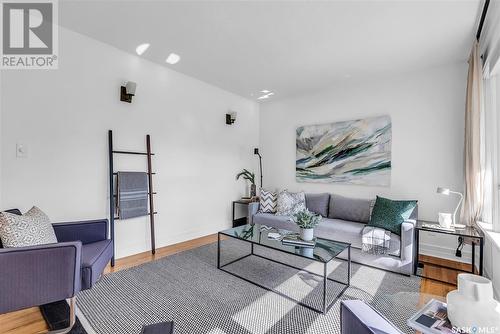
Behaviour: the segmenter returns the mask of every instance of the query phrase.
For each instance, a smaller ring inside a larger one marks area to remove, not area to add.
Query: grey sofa
[[[386,270],[407,275],[411,275],[413,271],[414,255],[414,226],[418,213],[418,206],[414,209],[409,220],[403,223],[401,227],[401,236],[391,233],[390,249],[387,254],[377,255],[361,252],[361,232],[370,219],[373,200],[347,198],[339,195],[323,193],[325,194],[306,194],[306,206],[309,210],[324,216],[321,222],[315,229],[315,236],[322,238],[347,242],[351,243],[351,260],[355,262],[380,268]],[[259,212],[259,202],[254,202],[248,206],[249,223],[256,223],[287,230],[298,231],[298,227],[290,221],[291,217]],[[344,252],[340,257],[345,259],[348,253]]]

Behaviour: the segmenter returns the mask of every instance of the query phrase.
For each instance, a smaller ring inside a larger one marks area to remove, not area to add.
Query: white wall
[[[1,194],[3,208],[18,207],[25,210],[37,204],[55,221],[108,217],[108,172],[107,129],[113,129],[116,149],[145,150],[145,134],[151,134],[154,153],[153,168],[157,173],[154,180],[156,195],[156,235],[158,247],[213,233],[230,225],[230,202],[245,193],[246,187],[242,181],[236,182],[234,176],[241,168],[254,168],[258,165],[252,151],[258,142],[258,105],[249,100],[129,54],[79,34],[60,28],[60,69],[49,71],[4,71],[2,79],[2,113],[1,136],[2,161]],[[148,219],[140,218],[116,222],[116,255],[121,257],[150,249]],[[146,170],[146,160],[143,156],[131,157],[116,156],[115,170]],[[132,104],[119,102],[119,87],[126,79],[138,82],[137,92]],[[229,108],[238,112],[237,122],[232,126],[225,125],[225,113]],[[24,143],[28,149],[28,158],[16,158],[15,143]]]
[[[457,199],[436,194],[436,187],[440,185],[459,190],[463,189],[463,138],[466,79],[466,64],[455,64],[396,76],[346,80],[342,83],[312,94],[279,100],[261,105],[260,129],[260,142],[264,164],[264,183],[268,188],[277,189],[303,190],[307,192],[332,192],[352,197],[373,198],[377,195],[398,199],[417,199],[419,203],[419,219],[436,220],[438,212],[452,212]],[[295,179],[295,130],[299,126],[357,119],[378,115],[390,115],[392,120],[392,175],[390,187],[378,187],[332,184],[298,183]],[[454,258],[455,238],[436,240],[436,236],[422,235],[421,252]]]

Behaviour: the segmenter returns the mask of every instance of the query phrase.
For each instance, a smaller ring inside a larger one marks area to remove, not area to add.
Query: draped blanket
[[[148,180],[147,173],[141,172],[118,172],[117,185],[118,183],[118,199],[117,203],[118,215],[120,219],[126,219],[148,215]]]
[[[390,248],[391,232],[384,229],[372,226],[366,226],[362,231],[362,251],[367,253],[374,254],[386,254]]]

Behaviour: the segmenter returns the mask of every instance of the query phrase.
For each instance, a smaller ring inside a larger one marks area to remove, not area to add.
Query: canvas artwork
[[[389,116],[377,117],[318,125],[303,126],[296,129],[296,179],[300,182],[312,182],[357,184],[361,185],[390,186],[391,160],[391,120]]]

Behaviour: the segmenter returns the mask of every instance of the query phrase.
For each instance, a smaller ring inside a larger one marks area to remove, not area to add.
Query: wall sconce
[[[230,112],[226,113],[226,123],[227,125],[231,125],[235,122],[237,114],[237,112],[233,111],[228,111]]]
[[[132,102],[132,98],[135,94],[137,84],[135,82],[131,81],[127,81],[121,86],[120,93],[120,101],[131,103]]]

